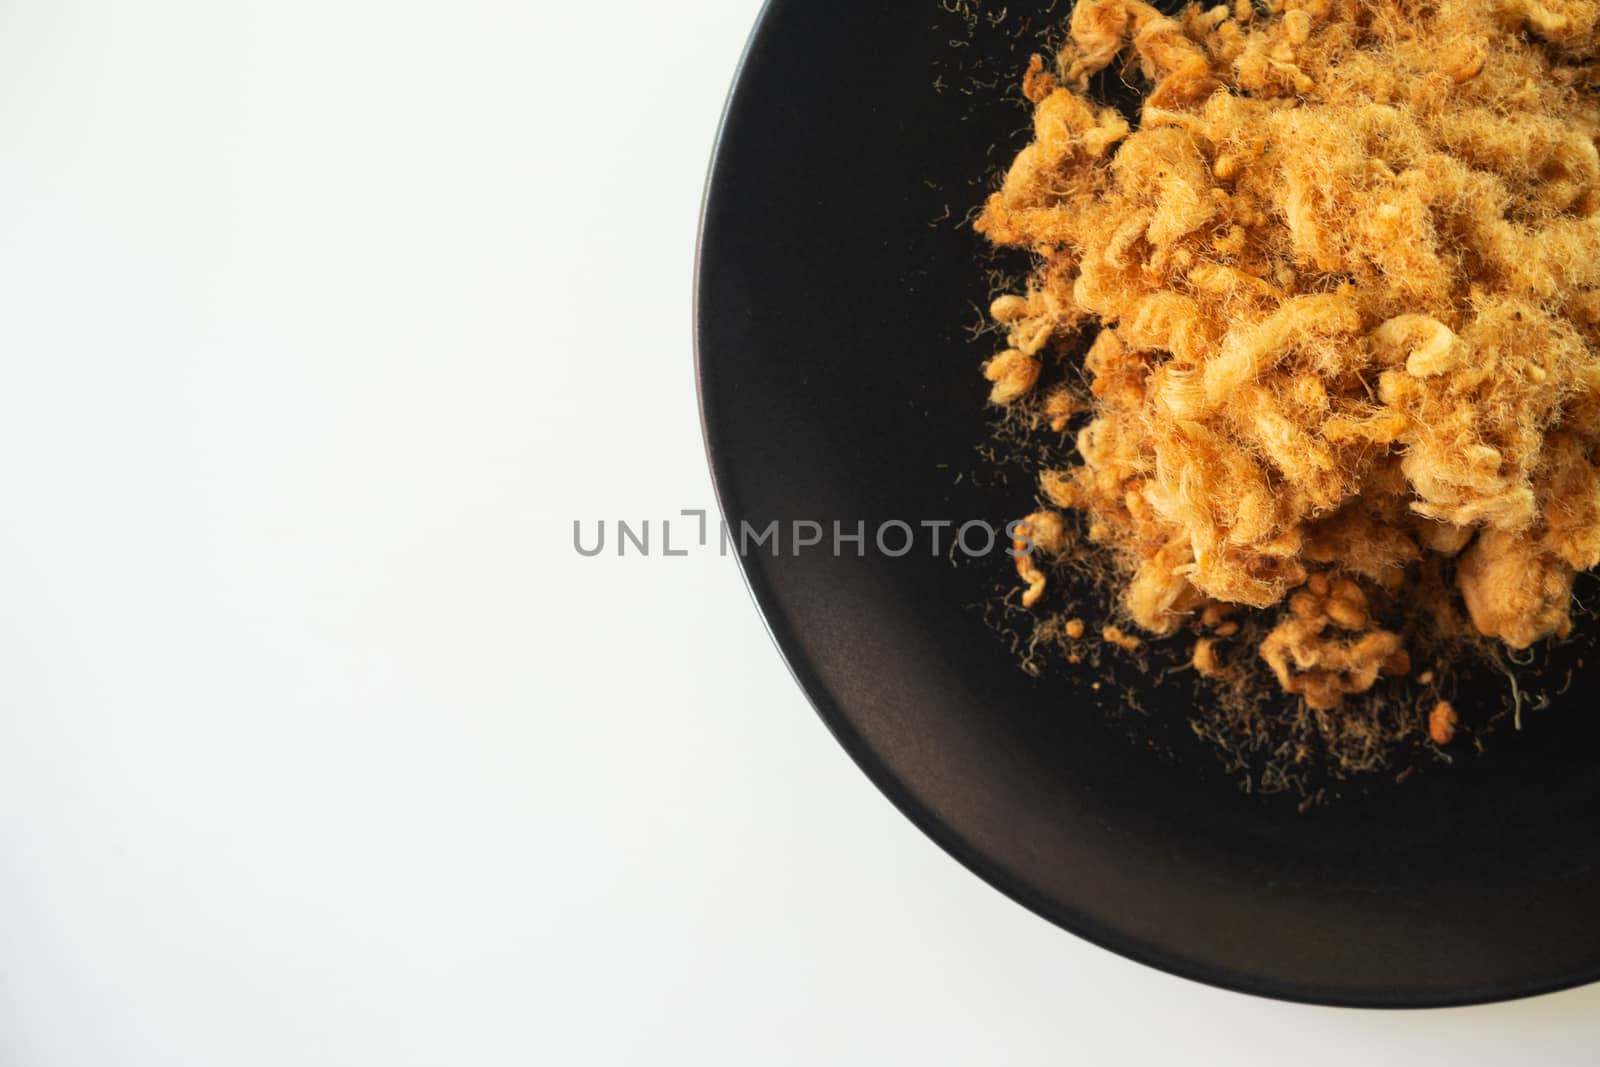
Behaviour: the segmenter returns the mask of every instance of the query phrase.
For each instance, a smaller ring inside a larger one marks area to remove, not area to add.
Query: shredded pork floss
[[[1091,414],[1077,434],[1075,467],[1040,472],[1042,494],[1056,509],[1082,511],[1091,536],[1110,548],[1126,577],[1121,606],[1144,632],[1166,636],[1214,603],[1272,611],[1275,624],[1257,650],[1283,688],[1322,710],[1410,668],[1405,639],[1374,620],[1372,596],[1450,598],[1478,633],[1516,649],[1567,630],[1574,574],[1600,563],[1600,263],[1600,65],[1600,3],[1583,0],[1446,0],[1437,4],[1333,0],[1186,8],[1172,17],[1136,0],[1078,0],[1067,45],[1050,68],[1036,57],[1024,80],[1034,131],[975,225],[992,243],[1033,251],[1037,267],[1025,291],[1000,297],[991,309],[1008,342],[984,367],[994,404],[1038,403],[1060,430],[1079,405]],[[1087,79],[1109,66],[1144,93],[1137,124],[1092,97]],[[1088,396],[1034,396],[1045,361],[1081,357]]]

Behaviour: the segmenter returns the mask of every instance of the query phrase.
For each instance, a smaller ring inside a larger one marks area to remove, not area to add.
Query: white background
[[[925,841],[856,771],[811,713],[771,648],[729,559],[578,559],[571,546],[572,519],[656,518],[709,504],[691,377],[690,285],[697,202],[721,100],[757,6],[754,0],[588,4],[329,0],[5,0],[0,6],[0,1065],[7,1067],[217,1067],[306,1064],[1008,1064],[1116,1063],[1593,1062],[1600,988],[1477,1010],[1400,1014],[1324,1010],[1259,1001],[1166,977],[1086,945],[1007,902]]]

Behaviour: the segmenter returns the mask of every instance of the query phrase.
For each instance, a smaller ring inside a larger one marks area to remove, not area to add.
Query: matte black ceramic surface
[[[1462,758],[1399,787],[1306,813],[1238,794],[1204,745],[1184,739],[1185,706],[1151,707],[1153,727],[1168,727],[1162,759],[1094,705],[1085,681],[1058,666],[1035,682],[973,609],[1004,575],[1004,556],[955,567],[920,544],[909,557],[751,554],[744,567],[757,602],[794,673],[839,741],[888,796],[926,833],[996,887],[1067,929],[1131,957],[1188,977],[1268,996],[1352,1005],[1421,1006],[1512,997],[1588,981],[1600,974],[1600,847],[1595,684],[1584,677],[1519,735],[1502,730],[1485,758]],[[953,225],[983,197],[982,181],[1025,140],[1027,117],[1011,87],[1041,29],[1060,18],[1012,2],[1006,27],[966,26],[930,0],[774,0],[753,37],[725,119],[705,202],[697,300],[700,393],[718,495],[728,520],[862,521],[982,518],[1000,524],[1029,507],[1031,490],[968,478],[986,421],[976,366],[987,351],[965,333],[987,291],[971,229]]]

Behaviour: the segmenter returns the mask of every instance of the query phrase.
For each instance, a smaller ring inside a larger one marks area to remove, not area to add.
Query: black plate
[[[1174,973],[1254,994],[1341,1005],[1414,1006],[1470,1003],[1553,990],[1600,977],[1600,897],[1593,882],[1600,855],[1595,687],[1581,681],[1519,734],[1502,729],[1485,757],[1464,757],[1395,787],[1297,815],[1294,806],[1239,795],[1204,745],[1186,740],[1181,702],[1148,709],[1161,744],[1131,743],[1126,722],[1094,706],[1118,699],[1059,668],[1031,680],[975,609],[1005,574],[1003,555],[957,566],[920,543],[911,556],[752,553],[743,563],[754,597],[796,677],[843,746],[891,800],[952,855],[1018,902],[1093,942]],[[968,25],[931,0],[773,0],[757,26],[728,106],[706,195],[698,270],[697,335],[702,416],[719,499],[728,522],[909,520],[978,518],[1001,523],[1029,507],[1031,488],[969,478],[986,419],[975,366],[987,352],[964,333],[988,290],[971,229],[952,224],[982,199],[981,181],[1024,141],[1027,116],[1011,87],[1042,28],[1062,18],[1012,2],[1004,26]]]

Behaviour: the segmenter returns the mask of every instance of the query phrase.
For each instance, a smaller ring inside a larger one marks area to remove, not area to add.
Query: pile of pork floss
[[[1266,634],[1255,648],[1283,688],[1320,710],[1412,669],[1405,627],[1384,628],[1373,603],[1422,605],[1436,620],[1518,649],[1569,630],[1574,574],[1600,563],[1600,192],[1599,3],[1582,0],[1447,0],[1433,4],[1330,0],[1188,8],[1171,18],[1137,0],[1080,0],[1053,70],[1036,57],[1023,86],[1033,108],[1033,135],[975,225],[994,244],[1032,251],[1037,266],[1024,291],[1000,297],[991,309],[1008,342],[984,367],[994,400],[1077,431],[1075,466],[1041,472],[1040,489],[1055,511],[1029,516],[1041,528],[1071,511],[1119,563],[1125,617],[1153,636],[1245,608],[1268,614]],[[1136,124],[1090,93],[1089,78],[1106,68],[1144,93]],[[1050,360],[1081,364],[1081,384],[1040,385]],[[1194,656],[1201,671],[1222,669],[1209,637]]]

